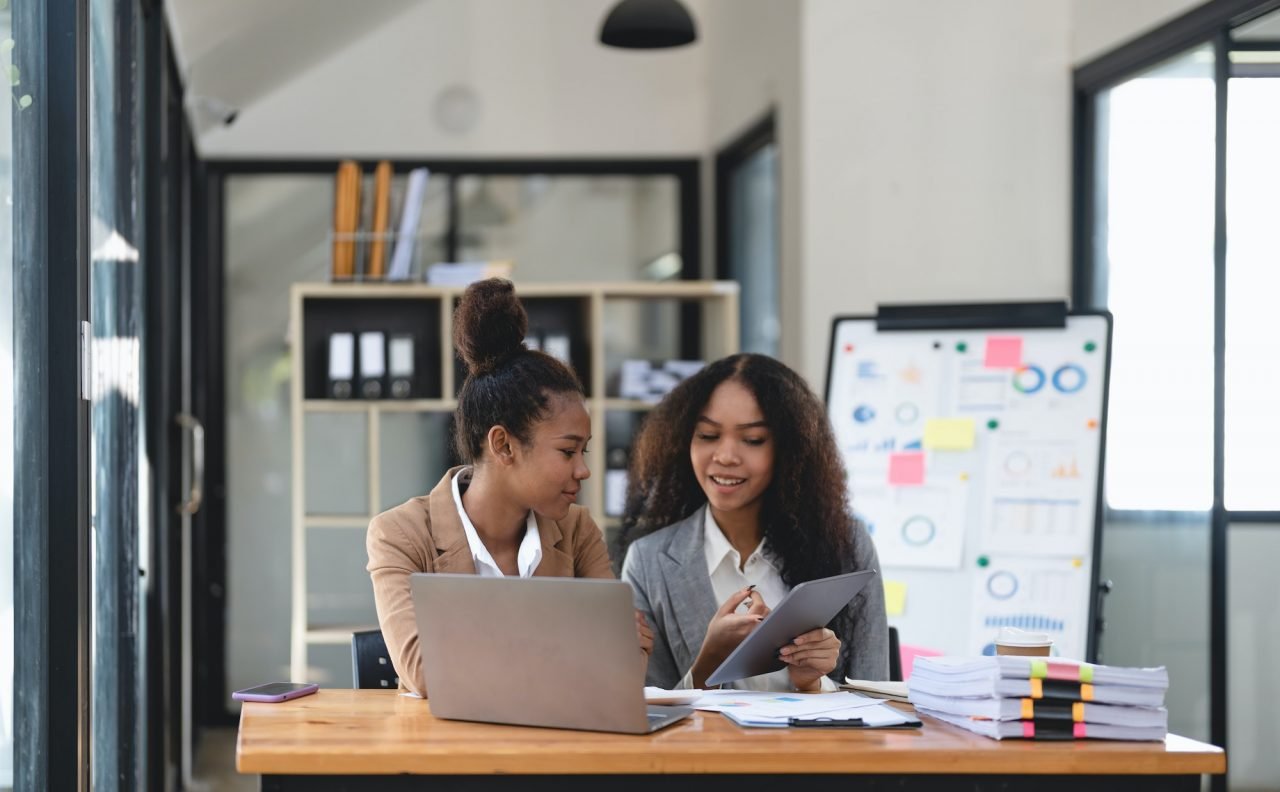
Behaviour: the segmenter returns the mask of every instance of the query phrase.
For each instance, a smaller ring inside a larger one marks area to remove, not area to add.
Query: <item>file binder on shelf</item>
[[[391,335],[388,347],[388,371],[390,383],[390,397],[398,399],[407,399],[412,395],[414,388],[414,340],[412,335],[402,335]]]
[[[361,397],[365,399],[382,399],[385,391],[384,379],[386,372],[385,334],[378,331],[368,331],[360,333],[360,356],[359,361]]]
[[[392,167],[389,161],[383,160],[375,167],[374,182],[374,199],[368,260],[364,276],[365,280],[380,281],[386,276],[388,234],[390,210],[390,193],[392,177]]]
[[[353,333],[331,333],[328,343],[328,363],[327,392],[330,397],[336,399],[347,399],[352,398],[355,368],[355,343]]]

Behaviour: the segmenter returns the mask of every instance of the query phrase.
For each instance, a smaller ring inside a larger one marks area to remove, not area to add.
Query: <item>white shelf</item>
[[[375,410],[386,412],[453,412],[456,408],[456,400],[450,399],[365,400],[308,399],[302,401],[302,410],[311,413],[357,413]]]
[[[324,645],[341,645],[350,644],[352,633],[374,629],[378,629],[378,624],[370,624],[336,625],[310,628],[305,631],[305,639],[307,644]]]
[[[303,313],[312,301],[337,299],[380,300],[410,299],[439,301],[439,323],[433,330],[431,360],[438,360],[439,370],[433,378],[442,394],[454,395],[456,386],[452,328],[454,306],[465,289],[414,283],[297,283],[292,288],[289,338],[293,339],[291,403],[292,451],[292,540],[291,675],[298,680],[306,677],[309,645],[347,644],[353,631],[373,628],[377,625],[311,625],[307,623],[307,542],[310,531],[322,529],[365,529],[382,504],[382,416],[411,413],[450,414],[457,408],[456,398],[381,400],[305,398],[307,341]],[[606,305],[649,300],[697,301],[702,305],[702,348],[708,361],[739,351],[738,286],[732,282],[679,282],[599,283],[593,282],[516,284],[516,293],[523,298],[581,300],[588,353],[589,382],[584,380],[592,422],[593,448],[606,448],[606,411],[646,412],[655,406],[644,401],[606,397]],[[365,482],[367,515],[306,514],[306,415],[341,414],[365,416]],[[618,517],[605,517],[602,458],[592,459],[592,476],[584,487],[581,502],[604,529],[621,525]],[[331,314],[335,308],[331,303],[323,309]],[[365,559],[351,559],[362,567]],[[432,471],[432,482],[440,474]]]
[[[305,515],[304,520],[305,526],[309,528],[367,528],[372,519],[371,515]]]

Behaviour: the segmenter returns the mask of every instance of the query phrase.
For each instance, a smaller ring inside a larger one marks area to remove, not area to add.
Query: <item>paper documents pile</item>
[[[971,657],[917,657],[908,685],[910,697],[918,712],[995,739],[1097,739],[1153,741],[1163,740],[1167,733],[1167,710],[1162,706],[1169,679],[1165,668],[1122,668],[1047,657],[1003,656]]]
[[[711,690],[693,704],[696,709],[721,713],[741,726],[764,727],[787,727],[803,721],[834,724],[860,719],[863,726],[872,728],[894,726],[914,723],[915,719],[885,705],[882,700],[847,692],[812,694],[725,690]]]

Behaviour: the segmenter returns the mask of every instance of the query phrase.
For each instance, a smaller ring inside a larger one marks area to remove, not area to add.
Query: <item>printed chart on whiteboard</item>
[[[994,636],[1003,625],[1051,633],[1057,654],[1084,659],[1088,640],[1110,330],[1106,314],[1068,315],[1064,326],[991,329],[879,329],[875,318],[837,318],[833,329],[827,388],[828,413],[846,466],[852,507],[871,533],[879,555],[890,614],[903,642],[927,651],[968,654],[993,651]]]

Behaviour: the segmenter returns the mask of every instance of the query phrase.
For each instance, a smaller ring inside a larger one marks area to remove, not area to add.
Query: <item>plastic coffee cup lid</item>
[[[1051,645],[1052,641],[1049,635],[1045,633],[1031,632],[1011,627],[1003,627],[999,631],[996,643],[1008,646],[1042,646]]]

